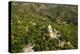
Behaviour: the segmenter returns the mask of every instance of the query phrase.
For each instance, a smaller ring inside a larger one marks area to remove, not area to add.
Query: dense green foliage
[[[45,37],[45,35],[47,32],[47,27],[49,24],[53,27],[51,28],[55,28],[62,34],[62,38],[66,40],[70,41],[73,46],[73,48],[72,48],[68,46],[67,46],[63,49],[76,49],[78,46],[77,47],[78,43],[78,34],[77,36],[78,30],[77,32],[78,28],[78,24],[77,20],[78,20],[77,6],[75,5],[65,5],[59,4],[61,5],[53,4],[44,4],[34,3],[36,4],[32,3],[25,3],[17,2],[13,2],[11,8],[11,52],[22,52],[22,50],[26,45],[30,43],[35,44],[35,47],[33,49],[36,51],[41,51],[45,50],[43,51],[52,50],[58,50],[63,48],[60,48],[56,45],[58,45],[58,41],[55,39],[50,40],[50,38],[49,37]]]

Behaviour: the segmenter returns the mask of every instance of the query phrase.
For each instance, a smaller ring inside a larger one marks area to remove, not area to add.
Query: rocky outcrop
[[[53,30],[51,26],[52,25],[48,25],[48,36],[51,38],[56,38],[57,39],[60,35],[58,31],[54,28]]]
[[[23,49],[24,54],[25,53],[30,52],[34,52],[34,50],[32,48],[36,45],[31,45],[31,43],[29,44],[24,48]]]

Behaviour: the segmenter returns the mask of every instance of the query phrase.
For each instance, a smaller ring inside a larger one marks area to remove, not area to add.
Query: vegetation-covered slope
[[[77,6],[75,5],[67,5],[59,4],[61,5],[57,4],[48,4],[32,3],[16,2],[12,2],[11,5],[11,52],[22,52],[22,49],[27,45],[30,43],[33,44],[35,44],[35,47],[33,49],[36,51],[42,51],[53,50],[68,49],[76,49],[78,46],[77,47],[78,43],[78,34],[77,36],[78,30],[77,32],[78,28],[78,24],[77,20],[78,20]],[[55,39],[51,39],[51,41],[49,37],[45,37],[46,32],[47,34],[47,29],[48,25],[50,25],[57,30],[60,31],[61,35],[62,35],[61,38],[67,41],[67,40],[71,43],[73,47],[67,46],[66,46],[63,48],[58,47],[58,41]]]

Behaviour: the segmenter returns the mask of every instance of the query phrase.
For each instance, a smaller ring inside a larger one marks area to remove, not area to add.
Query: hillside
[[[71,5],[55,4],[50,4],[44,3],[46,4],[40,3],[42,4],[38,3],[34,3],[18,2],[12,2],[11,5],[11,52],[23,52],[23,48],[27,47],[25,46],[31,43],[31,45],[32,45],[36,44],[35,45],[32,49],[35,51],[47,51],[54,50],[52,51],[56,50],[71,49],[77,49],[78,47],[78,12],[77,8],[78,9],[77,5]],[[71,45],[72,46],[67,45],[64,47],[58,47],[58,40],[56,39],[49,39],[51,38],[44,35],[47,34],[48,36],[48,30],[47,32],[48,25],[52,25],[51,26],[53,30],[54,28],[58,31],[59,31],[61,35],[60,39],[61,37],[61,41],[66,40],[64,41],[69,41]]]

